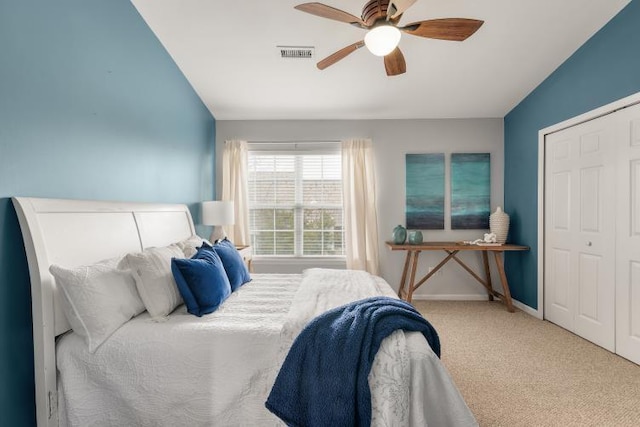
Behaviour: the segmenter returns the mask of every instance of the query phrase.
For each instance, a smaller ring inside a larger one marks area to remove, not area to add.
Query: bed
[[[161,321],[144,312],[124,323],[93,352],[89,351],[83,339],[73,331],[64,313],[61,292],[49,270],[52,264],[76,267],[127,254],[174,244],[194,237],[195,229],[188,208],[184,205],[21,198],[14,198],[13,202],[20,222],[31,275],[37,424],[41,426],[114,425],[166,426],[185,425],[231,425],[279,426],[284,424],[264,407],[265,401],[291,344],[306,322],[325,311],[344,303],[375,295],[395,296],[384,279],[361,272],[311,270],[302,275],[252,274],[252,280],[237,290],[212,314],[200,317],[189,314],[184,305],[180,305]],[[372,409],[372,425],[406,425],[469,426],[477,424],[448,374],[421,334],[397,331],[384,340],[374,362],[369,379]]]

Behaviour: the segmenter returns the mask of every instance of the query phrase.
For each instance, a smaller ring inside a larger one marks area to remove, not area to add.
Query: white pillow
[[[196,235],[194,235],[184,240],[175,244],[183,251],[186,258],[190,258],[194,256],[197,252],[197,248],[201,247],[204,241],[211,246],[212,246],[208,240],[203,238]]]
[[[125,258],[134,278],[137,289],[146,309],[153,318],[158,318],[166,316],[174,310],[183,301],[181,297],[171,271],[171,258],[186,258],[183,252],[178,245],[174,244],[166,247],[155,247],[146,249],[140,253],[128,253]]]
[[[98,347],[120,327],[130,319],[144,311],[144,306],[136,289],[136,284],[130,271],[117,269],[117,265],[120,258],[116,258],[91,265],[69,269],[56,265],[51,265],[49,269],[62,291],[63,310],[74,332],[83,337],[88,346],[90,352],[94,353]]]

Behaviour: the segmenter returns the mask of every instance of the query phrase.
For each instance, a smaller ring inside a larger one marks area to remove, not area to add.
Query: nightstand
[[[253,272],[252,267],[252,250],[251,246],[246,245],[237,245],[236,248],[240,254],[243,260],[247,266],[249,272]]]

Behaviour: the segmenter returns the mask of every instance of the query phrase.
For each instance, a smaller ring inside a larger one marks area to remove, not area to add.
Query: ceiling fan
[[[317,63],[317,67],[322,70],[332,65],[365,45],[375,55],[384,57],[385,68],[388,76],[395,76],[406,72],[406,63],[403,55],[398,46],[401,36],[401,31],[413,35],[428,38],[455,41],[464,41],[478,30],[484,21],[464,18],[452,18],[425,20],[416,22],[403,26],[397,25],[404,12],[418,0],[370,0],[364,6],[360,18],[343,11],[318,2],[306,3],[295,6],[295,9],[318,16],[350,24],[368,31],[364,39],[343,48],[330,55]]]

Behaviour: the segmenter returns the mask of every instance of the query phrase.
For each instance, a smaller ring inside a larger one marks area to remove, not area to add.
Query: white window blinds
[[[344,256],[344,244],[341,165],[341,157],[338,144],[301,143],[297,144],[281,143],[273,144],[252,142],[249,146],[248,167],[249,223],[252,248],[256,256]]]

